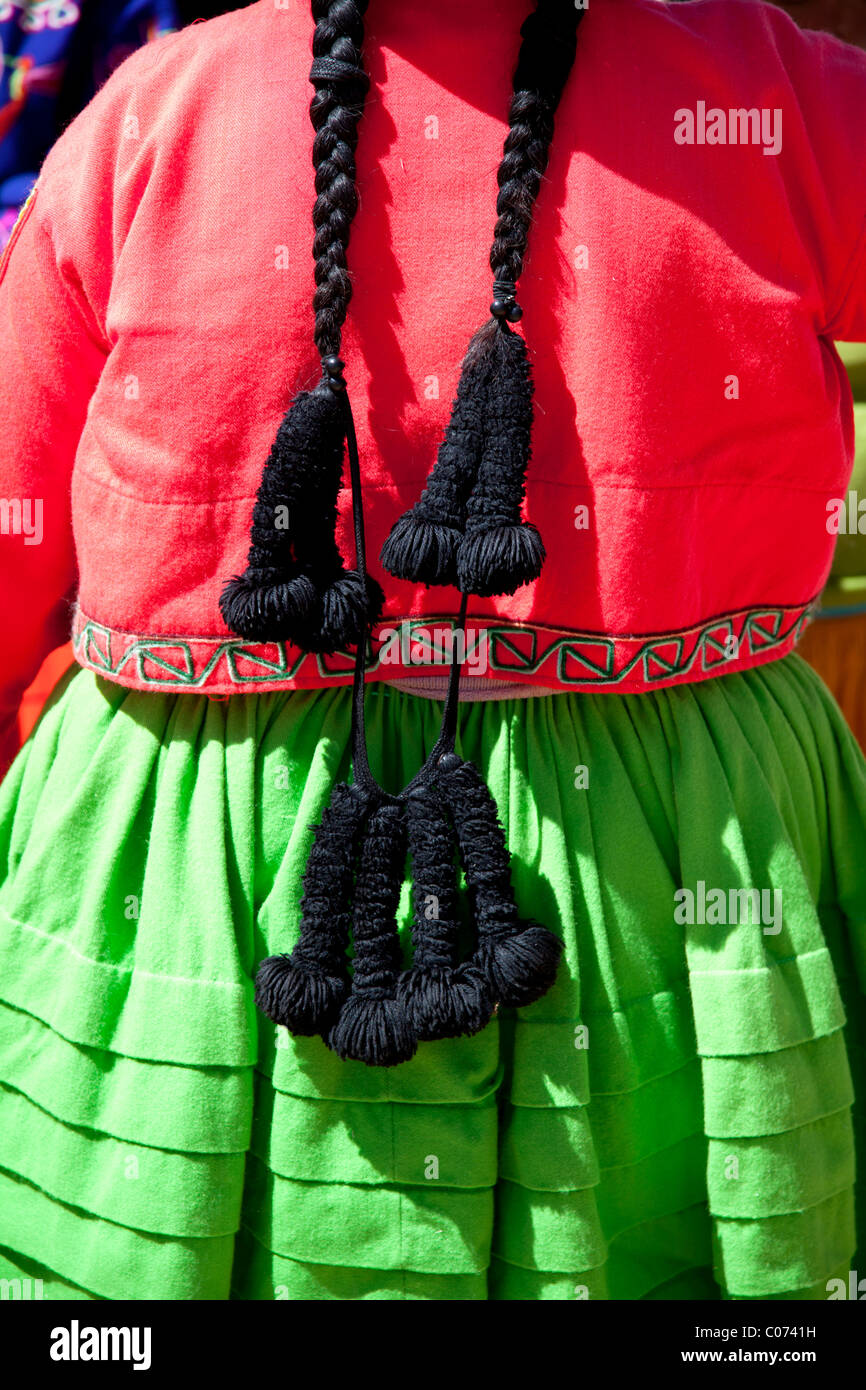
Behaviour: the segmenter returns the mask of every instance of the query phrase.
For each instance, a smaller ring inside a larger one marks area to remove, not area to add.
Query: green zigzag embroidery
[[[539,653],[540,629],[485,623],[490,671],[534,676],[555,654],[557,661],[557,678],[562,685],[619,686],[638,665],[645,685],[687,675],[698,661],[703,673],[723,666],[728,660],[726,646],[739,624],[738,649],[745,639],[751,656],[781,646],[792,634],[796,642],[816,607],[816,599],[800,607],[760,607],[720,617],[693,629],[641,638],[572,633],[556,637]],[[135,663],[139,681],[156,688],[202,688],[224,657],[232,683],[242,687],[270,679],[293,680],[308,661],[314,658],[320,678],[337,681],[351,675],[354,659],[349,651],[327,658],[303,652],[290,664],[285,643],[273,643],[276,660],[262,655],[261,644],[249,645],[240,638],[216,639],[203,668],[196,672],[193,645],[210,639],[174,637],[133,637],[114,661],[111,644],[120,635],[87,619],[74,641],[74,650],[90,667],[115,677],[131,662]],[[455,618],[419,618],[406,621],[410,636],[421,629],[456,630]],[[617,647],[630,642],[641,643],[619,670],[615,669]],[[475,654],[478,646],[471,629],[467,636],[467,658]],[[369,671],[380,669],[378,654],[371,651],[367,665]],[[167,673],[163,679],[147,672],[145,661]],[[252,674],[240,670],[239,661],[260,668]],[[585,669],[573,674],[573,663],[578,663]]]
[[[240,685],[256,683],[271,678],[294,679],[309,654],[303,652],[293,664],[289,663],[285,645],[277,642],[278,659],[274,661],[249,648],[242,639],[228,639],[219,642],[200,671],[196,672],[192,643],[208,639],[187,639],[179,637],[135,638],[114,662],[112,656],[112,631],[88,620],[74,642],[75,654],[81,652],[89,664],[107,675],[116,676],[132,661],[136,664],[138,678],[144,683],[160,688],[196,688],[204,685],[224,656],[233,683]],[[238,669],[238,657],[262,668],[262,674],[247,675]],[[145,668],[145,660],[172,675],[164,679],[153,676]],[[182,661],[180,668],[169,659],[167,653],[176,654]],[[99,637],[106,643],[104,651],[99,645]]]

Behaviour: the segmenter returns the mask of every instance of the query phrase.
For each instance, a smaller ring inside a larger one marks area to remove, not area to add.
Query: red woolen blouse
[[[851,392],[832,339],[866,340],[866,55],[829,36],[800,32],[786,14],[753,0],[591,0],[560,111],[519,290],[537,390],[526,515],[541,529],[549,557],[541,579],[508,598],[470,601],[470,643],[485,643],[485,675],[560,689],[634,692],[751,666],[790,651],[828,574],[833,548],[826,503],[846,490],[854,454]],[[319,379],[312,335],[310,48],[313,26],[306,0],[264,0],[154,42],[125,61],[52,149],[0,264],[0,715],[8,723],[45,653],[72,634],[78,661],[136,689],[223,693],[349,681],[351,654],[320,658],[281,644],[249,644],[227,633],[217,603],[225,579],[245,566],[254,497],[275,430],[293,394]],[[520,25],[532,0],[370,0],[364,56],[373,81],[357,149],[360,202],[348,254],[355,286],[342,351],[360,439],[370,559],[389,596],[381,629],[389,656],[372,667],[370,679],[417,675],[429,627],[447,628],[459,604],[456,591],[416,587],[381,574],[377,553],[396,517],[417,499],[443,434],[469,334],[487,317],[496,184]],[[340,547],[353,563],[349,488],[341,494]]]

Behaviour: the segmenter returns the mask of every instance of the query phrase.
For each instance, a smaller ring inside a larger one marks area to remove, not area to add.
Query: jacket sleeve
[[[40,177],[21,212],[0,261],[0,587],[0,778],[4,775],[17,749],[17,712],[21,697],[49,652],[69,639],[70,607],[78,584],[70,511],[70,483],[75,454],[90,399],[105,360],[106,347],[71,268],[59,265],[49,225],[42,215]]]
[[[866,52],[824,31],[799,28],[783,8],[741,0],[719,7],[728,28],[742,29],[745,52],[762,55],[763,91],[750,105],[769,108],[779,122],[773,126],[778,146],[765,161],[767,182],[778,178],[785,186],[791,220],[790,243],[811,267],[816,293],[810,307],[820,333],[830,339],[853,342],[866,340],[866,143],[862,137],[866,118]],[[756,27],[754,44],[746,20]]]
[[[115,261],[121,250],[123,225],[134,215],[140,171],[136,163],[118,183],[118,144],[136,129],[136,102],[142,75],[150,74],[179,35],[169,33],[145,45],[121,63],[51,148],[0,259],[0,778],[17,752],[17,713],[21,698],[48,653],[68,640],[78,579],[71,510],[72,474],[88,407],[111,349],[109,309]]]
[[[807,112],[807,124],[814,136],[814,164],[808,186],[811,198],[803,220],[816,231],[816,247],[826,293],[826,316],[824,331],[829,338],[852,342],[866,342],[866,142],[862,139],[866,117],[866,52],[825,33],[808,33],[810,64],[804,68],[798,94]]]

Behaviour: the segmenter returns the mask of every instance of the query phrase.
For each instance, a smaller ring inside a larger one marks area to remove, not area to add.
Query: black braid
[[[531,1004],[553,985],[561,953],[560,940],[537,923],[520,920],[510,878],[509,856],[495,803],[478,770],[454,754],[460,666],[454,666],[441,735],[415,782],[396,798],[376,786],[369,771],[364,733],[364,662],[368,635],[381,610],[383,595],[366,570],[359,459],[339,350],[352,288],[347,268],[347,244],[358,205],[355,158],[359,123],[369,82],[360,59],[367,0],[311,0],[315,27],[312,63],[315,188],[315,342],[323,361],[320,385],[296,396],[277,434],[258,494],[248,569],[228,583],[220,604],[229,628],[263,640],[287,637],[321,653],[356,644],[352,760],[359,785],[337,787],[315,840],[305,885],[301,939],[293,955],[269,958],[257,975],[257,1002],[271,1017],[300,1034],[319,1032],[338,1057],[389,1067],[411,1059],[419,1042],[477,1032],[498,1004],[517,1009]],[[491,315],[470,340],[447,433],[420,504],[398,521],[383,551],[383,564],[396,575],[425,583],[456,583],[464,595],[458,622],[464,627],[468,594],[506,594],[539,575],[545,554],[540,535],[521,515],[531,443],[532,382],[525,340],[508,326],[523,316],[515,299],[535,203],[547,165],[556,109],[575,56],[577,27],[585,12],[569,0],[540,0],[523,25],[503,156],[498,173],[497,218],[490,261],[495,283]],[[333,536],[344,441],[349,449],[358,570],[346,572]],[[415,877],[414,967],[403,972],[396,919],[409,834]],[[470,958],[458,964],[455,849],[459,848],[478,939]],[[269,528],[277,504],[288,509],[290,534],[274,541]],[[350,900],[355,953],[350,991],[345,967]],[[430,922],[423,910],[430,894],[437,902]]]
[[[315,342],[321,357],[339,354],[342,330],[352,292],[346,257],[352,221],[358,209],[355,156],[359,124],[370,80],[362,65],[363,19],[370,0],[312,0],[312,13],[316,23],[313,41],[314,60],[310,76],[316,92],[310,104],[311,121],[316,132],[313,146],[316,198],[313,214],[316,293],[313,302],[315,314]]]
[[[577,9],[571,0],[540,0],[521,28],[522,42],[513,81],[513,95],[509,112],[509,129],[497,178],[500,191],[496,203],[497,219],[489,262],[496,280],[516,284],[522,271],[534,205],[547,164],[554,127],[554,115],[576,54],[577,27],[585,11]]]
[[[578,25],[585,12],[568,0],[540,0],[523,24],[509,112],[509,129],[498,173],[497,218],[490,258],[494,279],[491,315],[470,340],[447,433],[419,503],[398,519],[381,552],[382,565],[397,577],[427,584],[455,584],[464,594],[493,595],[510,593],[539,576],[546,555],[536,528],[521,519],[531,442],[533,388],[525,341],[507,326],[523,317],[515,292],[523,267],[535,201],[547,166],[555,113],[575,57]]]
[[[337,499],[350,414],[338,351],[352,288],[345,261],[351,226],[358,204],[354,153],[369,80],[361,64],[362,21],[369,0],[311,0],[315,27],[310,79],[315,91],[309,111],[315,132],[313,147],[316,199],[313,213],[315,273],[315,341],[322,358],[323,377],[315,390],[299,392],[287,410],[265,464],[256,502],[246,570],[227,581],[219,605],[228,629],[256,641],[288,640],[310,651],[328,653],[364,641],[367,628],[378,619],[385,597],[373,577],[345,568],[336,540]],[[274,521],[279,508],[287,512],[289,528],[277,531]]]

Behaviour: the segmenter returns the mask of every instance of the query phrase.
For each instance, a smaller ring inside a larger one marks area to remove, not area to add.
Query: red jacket
[[[469,615],[493,676],[574,690],[638,691],[751,666],[789,651],[827,577],[835,541],[827,526],[828,501],[846,492],[854,450],[850,388],[831,339],[866,340],[866,55],[829,36],[801,32],[784,13],[753,0],[594,0],[579,30],[577,60],[561,104],[519,293],[537,388],[527,507],[549,550],[543,577],[511,598],[471,601]],[[352,660],[246,643],[226,632],[217,603],[225,578],[243,568],[260,469],[290,397],[319,376],[312,340],[310,17],[306,0],[264,1],[157,41],[125,61],[52,149],[0,265],[0,652],[0,714],[8,721],[45,653],[73,633],[78,661],[136,689],[225,692],[348,681]],[[394,519],[417,498],[442,436],[468,336],[487,315],[495,186],[520,25],[530,0],[438,0],[434,23],[427,5],[371,0],[364,56],[373,81],[358,145],[360,205],[348,253],[355,286],[342,352],[359,431],[371,565],[387,589],[386,630],[456,613],[458,595],[393,581],[374,562]],[[392,641],[371,679],[417,672],[422,646]],[[353,558],[347,489],[339,532],[344,555]]]

